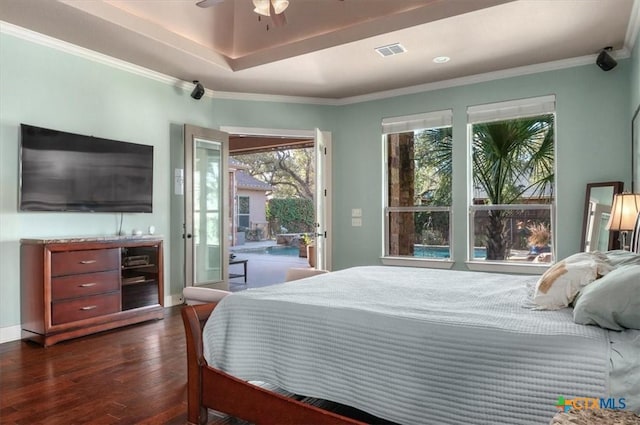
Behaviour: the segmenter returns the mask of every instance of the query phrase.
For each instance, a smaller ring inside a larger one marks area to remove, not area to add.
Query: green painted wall
[[[333,220],[334,248],[334,268],[342,268],[354,265],[377,263],[381,252],[382,230],[382,147],[380,123],[383,117],[398,116],[453,108],[454,165],[453,204],[454,258],[465,258],[467,218],[466,206],[467,156],[466,127],[466,106],[551,94],[555,94],[557,103],[557,218],[557,251],[560,258],[576,252],[579,246],[586,183],[590,182],[618,180],[629,182],[631,165],[628,159],[628,142],[630,135],[628,107],[630,60],[625,60],[612,71],[604,72],[594,64],[585,66],[415,94],[383,100],[341,107],[335,133],[333,175],[335,186]],[[351,227],[350,212],[352,208],[363,208],[363,227]],[[456,264],[457,268],[463,268],[464,264]]]
[[[124,230],[144,229],[153,224],[166,241],[166,294],[179,294],[182,286],[182,264],[179,257],[181,238],[180,220],[173,188],[174,157],[179,150],[180,126],[187,123],[213,128],[230,126],[295,129],[321,128],[333,132],[333,249],[334,269],[364,264],[379,264],[382,244],[382,147],[380,124],[382,118],[450,108],[454,109],[454,202],[455,256],[464,257],[466,218],[466,106],[547,94],[557,95],[558,147],[558,252],[561,258],[576,251],[579,245],[585,185],[591,181],[629,180],[628,142],[630,138],[629,105],[639,103],[638,46],[631,60],[621,61],[617,68],[606,73],[593,65],[440,90],[345,106],[325,106],[211,99],[193,100],[186,91],[149,79],[4,34],[0,34],[0,329],[20,324],[19,238],[115,234],[119,217],[114,214],[23,213],[17,212],[19,126],[22,122],[66,131],[155,145],[154,214],[125,214]],[[351,227],[351,208],[363,208],[363,227]]]
[[[154,212],[150,214],[124,214],[123,230],[129,232],[134,228],[145,230],[154,224],[157,234],[165,236],[165,294],[180,294],[182,286],[182,266],[180,258],[175,258],[169,253],[180,252],[181,228],[172,221],[171,207],[175,208],[171,157],[177,150],[170,145],[172,131],[186,123],[212,128],[222,125],[310,130],[317,127],[330,129],[332,109],[323,106],[261,102],[220,100],[204,97],[199,101],[192,99],[187,91],[153,80],[5,34],[0,35],[0,329],[20,324],[20,295],[19,242],[20,238],[116,234],[120,214],[64,213],[32,213],[18,212],[19,123],[24,123],[71,132],[145,144],[154,145]]]
[[[640,105],[640,33],[636,39],[631,59],[630,83],[631,101],[630,116],[632,117],[635,112]],[[636,154],[635,162],[636,166],[635,175],[635,183],[634,190],[636,193],[640,192],[640,132],[638,132],[635,142],[635,156]],[[636,126],[637,129],[640,126]]]

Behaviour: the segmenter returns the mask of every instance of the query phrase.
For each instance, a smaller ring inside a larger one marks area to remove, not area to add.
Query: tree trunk
[[[486,246],[487,250],[486,257],[487,260],[506,260],[510,247],[508,235],[508,228],[507,226],[508,220],[504,211],[488,211],[488,224],[486,228],[486,237],[487,235]]]

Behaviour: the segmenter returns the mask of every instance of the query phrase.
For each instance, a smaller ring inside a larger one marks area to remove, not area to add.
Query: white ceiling
[[[141,66],[184,81],[199,80],[212,91],[342,99],[534,65],[568,63],[580,58],[592,60],[603,47],[612,46],[617,58],[628,56],[638,31],[640,6],[631,0],[290,0],[284,26],[276,27],[265,16],[259,21],[250,0],[224,0],[221,4],[205,9],[195,6],[196,0],[0,0],[0,20]],[[375,52],[374,47],[400,42],[407,49],[406,53],[385,58]],[[452,58],[446,64],[434,64],[432,58],[443,55]]]

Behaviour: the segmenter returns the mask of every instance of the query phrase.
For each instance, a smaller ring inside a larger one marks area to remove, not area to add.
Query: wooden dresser
[[[153,319],[163,319],[163,239],[156,237],[106,237],[99,238],[43,239],[21,239],[21,299],[22,337],[48,346],[64,340]]]

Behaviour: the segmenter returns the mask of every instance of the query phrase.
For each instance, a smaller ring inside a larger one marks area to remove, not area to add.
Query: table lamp
[[[627,249],[627,240],[626,236],[629,231],[633,230],[638,214],[640,211],[640,194],[626,193],[614,194],[613,204],[609,221],[606,228],[611,231],[616,231],[620,232],[622,249]]]

